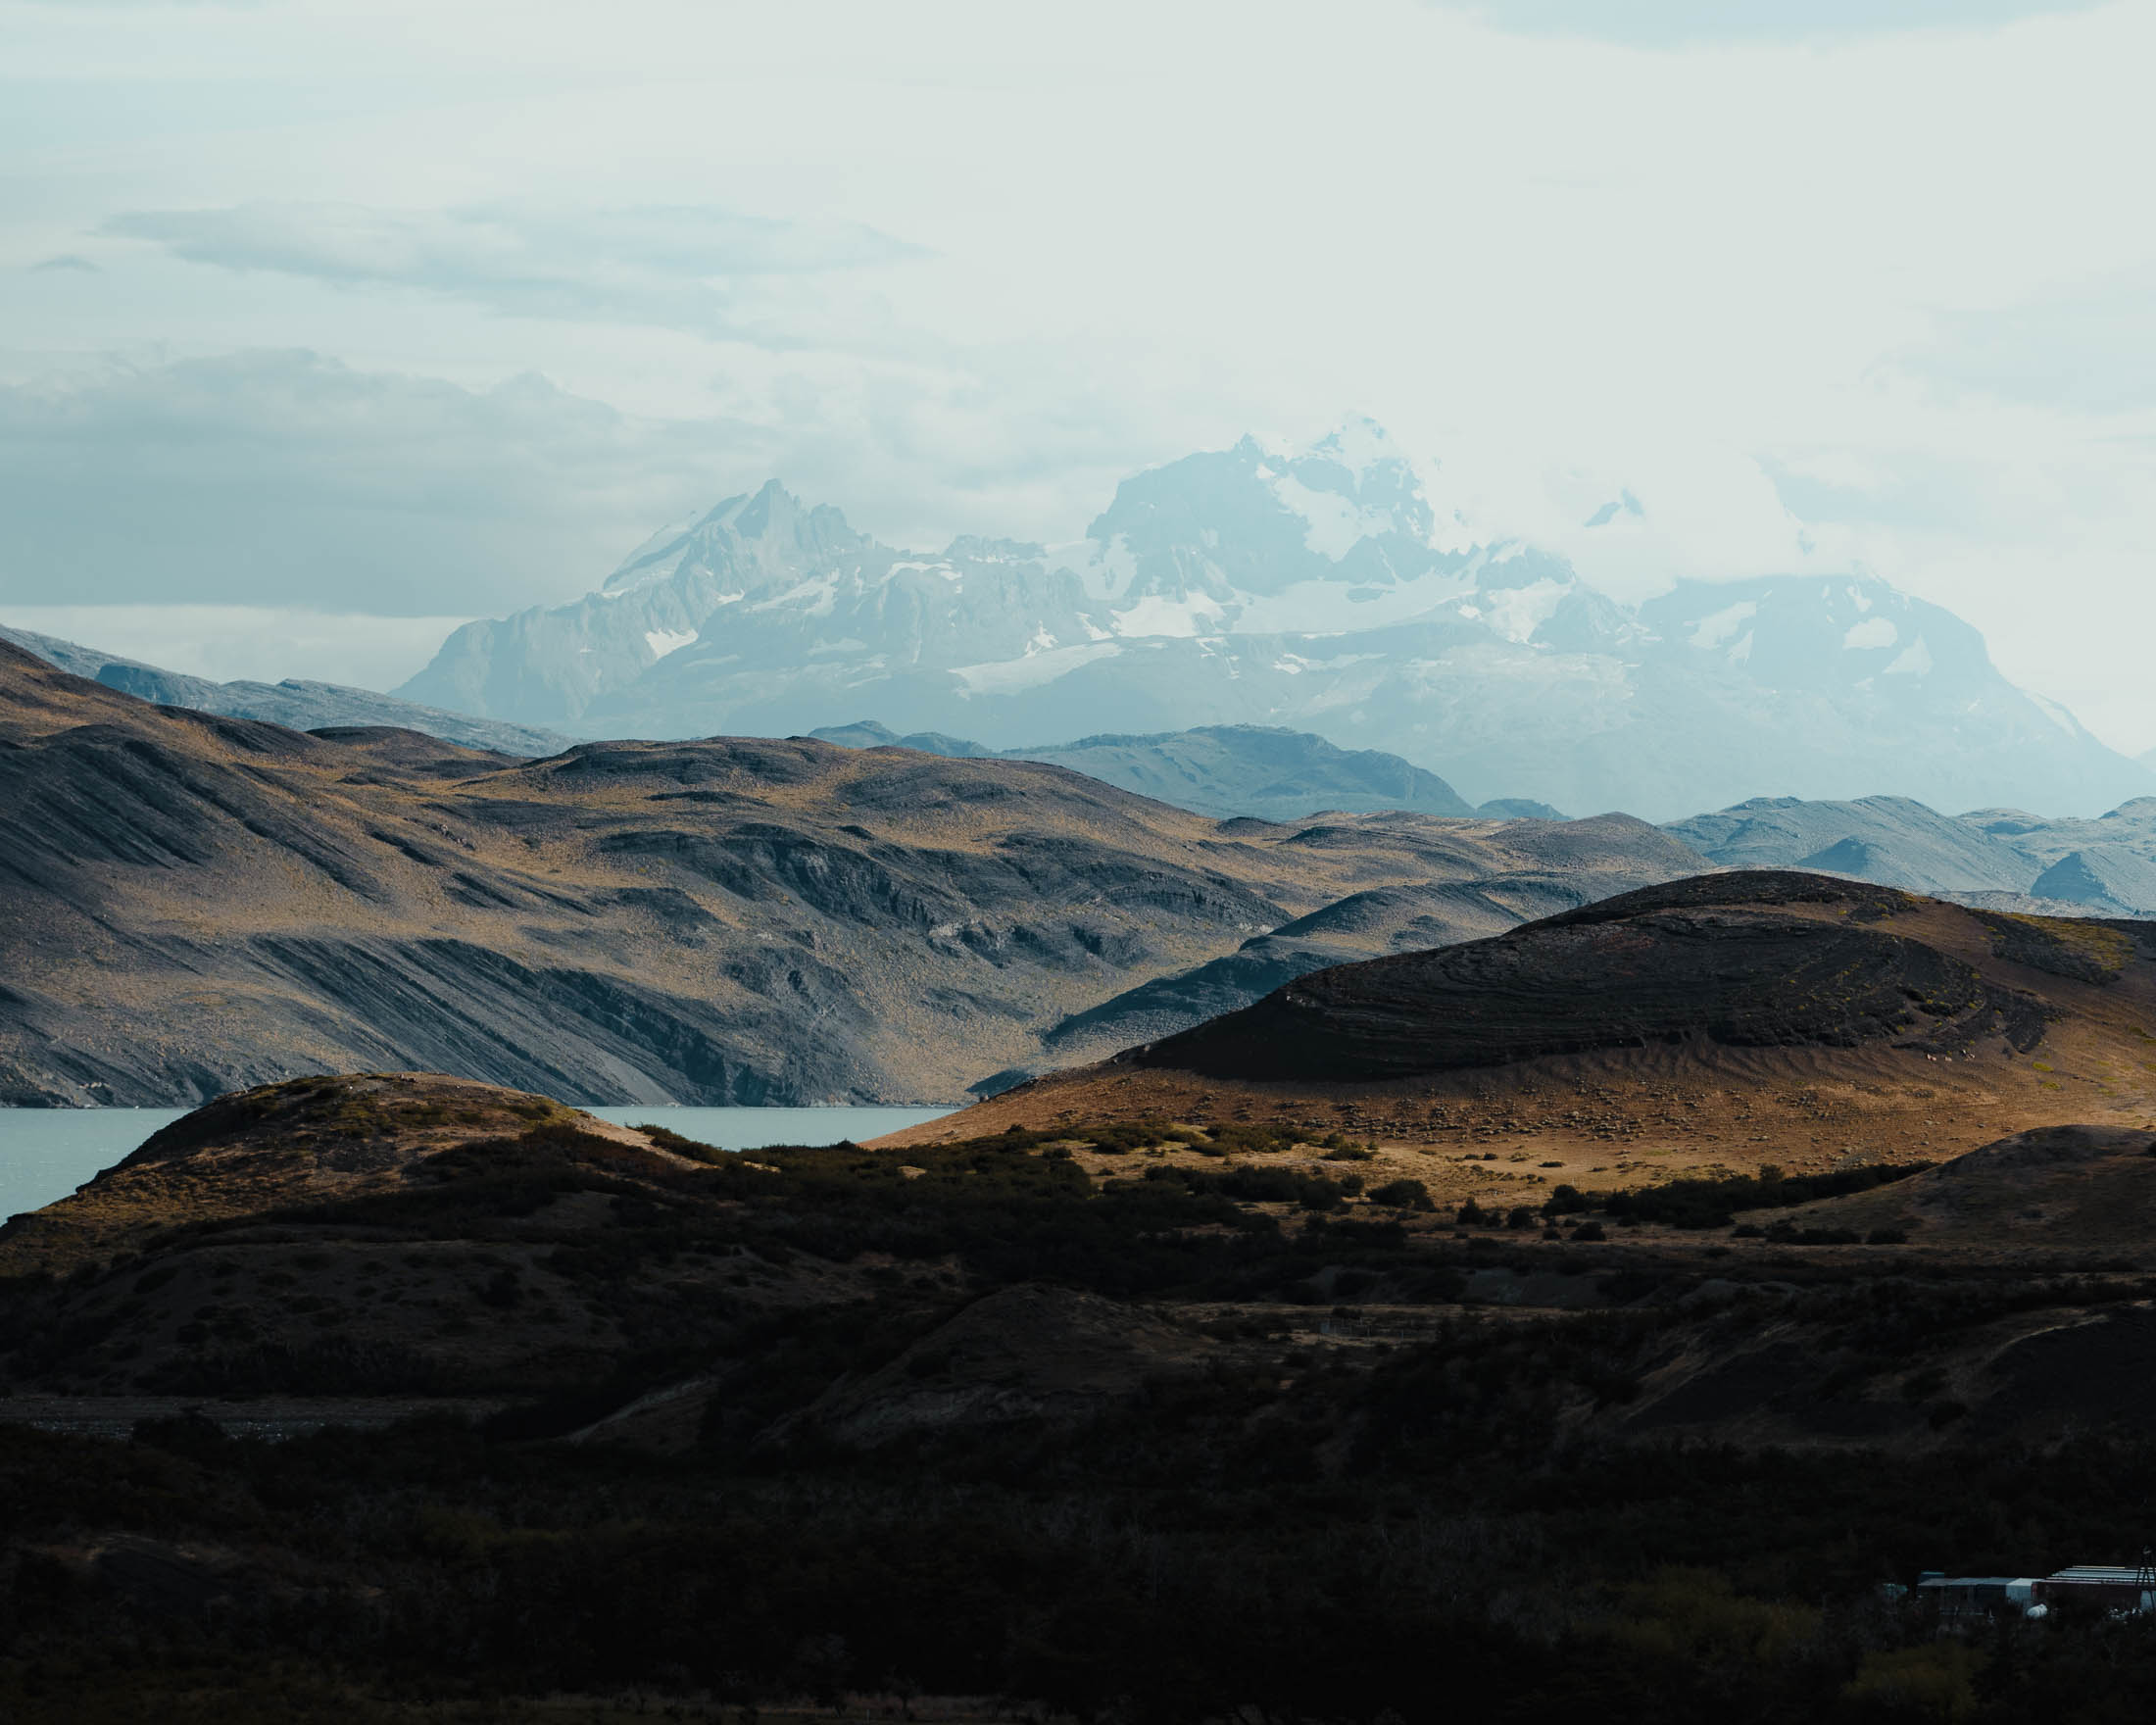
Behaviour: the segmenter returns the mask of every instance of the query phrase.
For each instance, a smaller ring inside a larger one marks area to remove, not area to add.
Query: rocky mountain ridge
[[[2094,819],[2046,819],[2013,809],[1983,809],[1950,817],[1906,797],[1880,796],[1840,802],[1760,797],[1722,811],[1668,823],[1662,829],[1724,866],[1812,868],[2008,909],[2071,915],[2156,915],[2156,798],[2134,799]]]
[[[1476,543],[1465,522],[1435,508],[1416,469],[1377,427],[1358,422],[1297,455],[1271,452],[1250,439],[1133,476],[1075,545],[1059,547],[961,536],[939,554],[895,550],[856,531],[835,508],[804,504],[774,482],[654,537],[586,599],[462,627],[400,695],[429,705],[594,735],[805,731],[866,709],[897,730],[974,738],[999,751],[1098,732],[1110,714],[1120,731],[1147,734],[1224,724],[1286,725],[1439,771],[1472,802],[1521,796],[1565,809],[1626,808],[1662,820],[1766,790],[1821,800],[1893,789],[1945,808],[2007,804],[2084,813],[2156,790],[2156,775],[2098,743],[2066,713],[2008,684],[1969,624],[1875,580],[1792,575],[1724,583],[1687,581],[1633,610],[1591,589],[1565,562],[1516,542]]]

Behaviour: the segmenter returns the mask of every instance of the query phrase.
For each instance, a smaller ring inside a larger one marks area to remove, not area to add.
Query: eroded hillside
[[[733,1104],[956,1099],[999,1070],[1059,1063],[1042,1038],[1137,984],[1188,971],[1347,897],[1375,890],[1432,894],[1427,933],[1447,937],[1447,892],[1466,882],[1490,889],[1476,914],[1519,917],[1698,867],[1691,852],[1646,826],[1348,816],[1281,827],[1194,816],[1046,764],[846,750],[805,739],[590,744],[541,761],[487,755],[394,729],[306,732],[141,703],[0,645],[0,869],[10,900],[0,931],[0,1102],[191,1103],[251,1082],[351,1068],[430,1068],[578,1100]]]

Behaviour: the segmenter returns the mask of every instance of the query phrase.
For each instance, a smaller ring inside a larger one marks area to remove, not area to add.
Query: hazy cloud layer
[[[529,374],[477,391],[443,379],[367,372],[311,352],[254,351],[0,387],[0,606],[196,604],[289,607],[411,616],[497,614],[583,594],[657,526],[773,477],[898,544],[941,546],[954,523],[990,532],[1048,517],[1081,522],[1107,500],[1131,433],[1108,411],[1045,419],[1013,433],[1009,401],[967,378],[914,377],[901,370],[852,389],[803,376],[781,388],[782,429],[721,415],[669,419],[625,413]]]
[[[370,208],[356,203],[263,203],[218,209],[140,211],[116,216],[103,225],[104,234],[151,241],[186,261],[238,271],[267,271],[348,286],[398,287],[470,300],[510,315],[645,323],[719,335],[753,335],[741,315],[748,286],[760,278],[829,274],[919,256],[917,249],[857,223],[778,222],[704,207],[551,208],[529,203],[435,210]]]
[[[1716,42],[1797,42],[1926,28],[1983,28],[2033,17],[2090,10],[2102,0],[1485,0],[1471,9],[1474,15],[1502,28],[1527,33],[1572,35],[1648,47]]]
[[[0,622],[166,669],[219,681],[248,680],[272,683],[287,679],[322,681],[379,690],[391,688],[424,668],[448,633],[470,617],[457,615],[408,617],[286,607],[184,604],[104,605],[0,605]]]
[[[709,489],[730,443],[753,467],[760,457],[757,434],[713,422],[686,428],[638,420],[527,376],[477,392],[444,381],[364,373],[312,354],[251,353],[0,390],[0,604],[179,603],[292,605],[422,616],[509,609],[580,590],[658,521],[678,514]]]
[[[1999,309],[1939,313],[1933,335],[1898,357],[1912,372],[1954,390],[1980,392],[2006,400],[2108,415],[2156,408],[2156,280],[2087,284]]]
[[[774,474],[889,542],[932,549],[957,531],[1074,536],[1129,471],[1250,432],[1286,444],[1364,411],[1443,467],[1440,502],[1566,552],[1593,581],[1635,597],[1677,576],[1862,567],[1968,615],[2012,671],[2082,710],[2112,700],[2120,741],[2156,742],[2140,645],[2156,627],[2151,317],[2156,231],[2134,218],[2156,144],[2156,9],[2036,0],[1099,0],[1084,8],[836,0],[724,9],[701,0],[297,0],[256,6],[0,5],[11,27],[0,140],[14,187],[0,234],[0,597],[434,613],[499,612],[582,592],[656,524]]]

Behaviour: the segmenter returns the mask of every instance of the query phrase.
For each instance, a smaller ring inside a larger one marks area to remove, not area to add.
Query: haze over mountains
[[[74,674],[151,703],[304,729],[337,726],[389,725],[417,731],[468,747],[524,756],[549,754],[568,745],[569,738],[538,728],[429,708],[355,686],[288,678],[273,684],[248,680],[220,682],[176,672],[81,644],[0,624],[0,638]]]
[[[2034,907],[2071,914],[2156,914],[2156,798],[2135,799],[2095,819],[2042,820],[2016,809],[1986,809],[1949,817],[1907,798],[1880,796],[1843,803],[1758,798],[1726,810],[1669,823],[1663,829],[1722,865],[1734,867],[1800,867],[1835,872],[1927,893],[1981,900],[1991,895],[2036,902]]]
[[[808,734],[849,747],[900,746],[958,758],[1002,756],[1063,765],[1122,788],[1205,814],[1290,820],[1327,810],[1354,813],[1401,812],[1495,818],[1564,819],[1560,811],[1528,799],[1494,799],[1478,807],[1468,804],[1446,780],[1396,756],[1374,750],[1344,751],[1316,735],[1262,725],[1206,726],[1146,736],[1111,733],[1002,752],[943,733],[921,732],[900,737],[878,721],[820,727]]]
[[[1525,797],[1571,811],[1618,808],[1660,820],[1768,793],[1831,800],[1893,791],[1947,810],[1998,805],[2087,815],[2156,789],[2156,774],[2102,745],[2062,709],[2016,689],[1993,668],[1979,634],[1951,614],[1873,580],[1793,575],[1726,583],[1688,581],[1634,609],[1592,590],[1563,560],[1516,542],[1478,543],[1469,524],[1432,503],[1413,468],[1378,426],[1356,421],[1298,454],[1280,457],[1250,439],[1128,478],[1080,543],[1056,548],[962,535],[939,554],[893,549],[856,532],[836,508],[805,504],[774,482],[653,537],[584,600],[464,626],[398,695],[435,707],[593,736],[804,732],[868,712],[899,732],[948,732],[1002,751],[1102,730],[1148,734],[1237,722],[1312,730],[1345,748],[1378,748],[1441,774],[1468,801]],[[1627,496],[1607,506],[1611,521],[1639,506]]]
[[[1010,758],[1049,762],[1200,813],[1291,820],[1322,810],[1562,818],[1560,812],[1528,799],[1496,799],[1476,810],[1439,776],[1383,751],[1344,751],[1319,737],[1279,727],[1214,726],[1148,737],[1102,735],[1004,752],[943,733],[900,735],[875,720],[815,727],[808,735],[854,749],[895,745],[958,759]],[[63,669],[155,704],[306,729],[386,726],[416,731],[464,746],[523,757],[551,756],[572,746],[573,738],[541,728],[454,713],[355,686],[299,680],[220,682],[176,672],[90,646],[0,624],[0,638]]]

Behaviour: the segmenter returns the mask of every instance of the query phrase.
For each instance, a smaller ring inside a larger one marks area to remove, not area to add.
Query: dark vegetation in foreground
[[[154,1421],[114,1442],[0,1425],[0,1715],[11,1720],[405,1718],[437,1701],[480,1717],[524,1718],[545,1695],[643,1695],[654,1711],[909,1708],[931,1697],[992,1698],[1006,1716],[1147,1721],[1438,1719],[1657,1721],[2142,1720],[2156,1707],[2156,1626],[2075,1620],[1943,1639],[1922,1609],[1881,1592],[1930,1566],[2012,1574],[2134,1556],[2156,1490],[2156,1441],[2128,1426],[1817,1453],[1628,1432],[1622,1417],[1672,1351],[1799,1326],[1820,1405],[1898,1410],[1894,1434],[1960,1433],[1981,1422],[1943,1392],[1942,1350],[2006,1314],[2145,1302],[2141,1281],[1809,1257],[1793,1246],[1740,1271],[1698,1250],[1435,1237],[1412,1193],[1372,1204],[1349,1168],[1319,1174],[1269,1161],[1255,1132],[1232,1166],[1141,1164],[1099,1185],[1043,1133],[877,1155],[847,1146],[760,1152],[686,1168],[557,1126],[430,1158],[400,1187],[270,1218],[310,1238],[545,1243],[550,1268],[620,1319],[632,1345],[605,1368],[527,1376],[516,1404],[478,1427],[441,1418],[268,1443],[227,1437],[207,1417]],[[920,1425],[873,1447],[848,1446],[811,1417],[833,1386],[892,1373],[934,1388],[948,1365],[918,1344],[987,1295],[1022,1284],[1247,1313],[1189,1320],[1217,1350],[1201,1370],[1154,1374],[1086,1416]],[[655,1305],[650,1277],[723,1250],[764,1268],[864,1265],[872,1298]],[[721,1374],[694,1441],[672,1455],[555,1442],[662,1381],[698,1369]],[[261,1223],[198,1222],[78,1285],[26,1279],[0,1292],[11,1359],[41,1358],[55,1303]],[[1496,1317],[1460,1305],[1469,1280],[1511,1251],[1598,1286],[1606,1309]],[[1257,1309],[1320,1306],[1347,1331],[1369,1305],[1430,1308],[1404,1338],[1323,1347]],[[258,1355],[254,1388],[337,1393],[333,1326],[315,1375]],[[1685,1226],[1788,1195],[1679,1192],[1662,1219]],[[533,1235],[558,1198],[611,1198],[606,1226]],[[1625,1205],[1602,1193],[1579,1205],[1623,1231]],[[68,1343],[95,1355],[124,1325]]]
[[[2005,1449],[1959,1463],[1951,1493],[1926,1461],[1586,1446],[1544,1449],[1533,1382],[1548,1338],[1394,1362],[1363,1382],[1318,1382],[1301,1401],[1306,1427],[1244,1439],[1238,1397],[1224,1388],[1142,1409],[1073,1439],[1033,1429],[921,1455],[756,1467],[719,1450],[677,1461],[501,1444],[446,1422],[266,1443],[225,1439],[204,1420],[147,1426],[120,1445],[0,1427],[0,1481],[13,1548],[0,1574],[0,1709],[16,1721],[189,1716],[153,1700],[192,1689],[216,1719],[286,1718],[273,1671],[336,1702],[638,1691],[739,1709],[949,1694],[1007,1698],[1012,1711],[1164,1720],[1436,1718],[1684,1720],[2141,1720],[2156,1695],[2156,1630],[2142,1623],[2064,1622],[1941,1641],[1927,1614],[1878,1592],[1947,1550],[1995,1572],[2064,1562],[2117,1545],[2120,1508],[2156,1491],[2156,1448],[2091,1439],[2038,1455]],[[163,1544],[90,1579],[65,1549],[82,1525],[124,1526]],[[1322,1468],[1309,1440],[1359,1417],[1373,1435]],[[257,1559],[210,1583],[195,1553],[222,1549]]]

